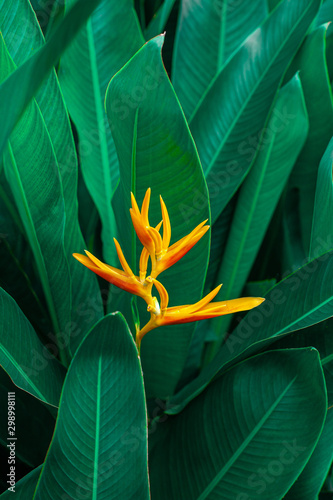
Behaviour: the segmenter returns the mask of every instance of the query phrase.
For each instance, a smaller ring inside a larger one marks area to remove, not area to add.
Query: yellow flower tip
[[[151,189],[152,188],[148,188],[145,195],[142,205],[141,210],[141,214],[143,221],[146,226],[149,226],[148,214],[150,201]]]
[[[161,310],[164,311],[165,311],[168,305],[169,299],[169,297],[167,291],[163,285],[158,280],[154,279],[153,280],[154,284],[160,296],[161,302]]]
[[[118,257],[121,265],[125,273],[130,277],[134,276],[134,274],[127,262],[125,258],[120,245],[116,239],[117,238],[113,238],[115,244]]]
[[[166,206],[163,200],[162,196],[160,196],[160,201],[162,214],[163,226],[163,249],[167,249],[170,243],[171,237],[171,225],[170,220]]]

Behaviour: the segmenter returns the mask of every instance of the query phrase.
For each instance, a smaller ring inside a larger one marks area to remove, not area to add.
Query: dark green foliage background
[[[174,500],[326,499],[332,496],[333,424],[333,199],[332,178],[333,152],[333,0],[121,0],[0,0],[0,324],[0,414],[1,498],[8,498],[7,393],[16,392],[16,499],[100,499],[122,498]],[[140,204],[148,187],[152,188],[150,219],[152,226],[161,221],[159,194],[164,197],[171,219],[173,244],[207,218],[212,229],[185,257],[160,277],[170,296],[170,305],[192,304],[223,281],[217,300],[260,295],[267,300],[251,312],[158,329],[144,337],[139,360],[133,337],[136,306],[143,326],[148,314],[138,300],[102,281],[71,257],[73,252],[82,253],[85,248],[107,263],[119,267],[112,237],[117,237],[133,270],[137,273],[141,247],[132,229],[129,213],[131,190]]]

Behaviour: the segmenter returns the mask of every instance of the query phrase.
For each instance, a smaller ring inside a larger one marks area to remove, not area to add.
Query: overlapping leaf
[[[38,484],[34,498],[36,500],[72,498],[83,496],[94,499],[108,499],[131,498],[149,500],[147,457],[147,429],[144,391],[140,363],[134,341],[122,316],[118,314],[106,316],[92,329],[81,345],[73,359],[64,384],[55,432]]]
[[[304,37],[320,6],[320,0],[283,0],[256,31],[252,33],[215,78],[200,102],[191,121],[190,125],[208,183],[213,221],[217,218],[237,189],[244,178],[253,160],[253,156],[248,154],[252,140],[258,141],[282,77]]]
[[[8,374],[16,385],[41,400],[51,405],[58,406],[62,384],[64,379],[65,371],[63,367],[41,343],[36,333],[24,315],[14,301],[4,290],[0,289],[0,305],[1,327],[2,329],[0,337],[0,364]]]
[[[333,138],[329,144],[327,149],[319,165],[316,188],[314,210],[312,224],[312,228],[310,246],[310,258],[314,258],[327,251],[327,248],[333,248],[333,225],[332,221],[333,209],[333,193],[332,178],[333,156]]]
[[[183,114],[165,71],[161,57],[163,37],[159,36],[147,43],[111,81],[106,98],[106,107],[109,120],[114,126],[112,131],[120,163],[120,184],[115,196],[116,215],[123,251],[134,269],[143,246],[139,245],[135,254],[135,235],[129,213],[131,190],[135,195],[140,205],[148,186],[152,189],[149,217],[151,226],[155,226],[161,221],[160,194],[166,204],[171,219],[172,243],[187,235],[200,223],[209,217],[207,189],[195,147]],[[163,328],[147,334],[142,342],[141,353],[147,394],[151,396],[166,397],[174,391],[184,365],[194,326],[190,324]],[[168,291],[171,305],[194,303],[201,298],[209,251],[208,237],[206,235],[190,252],[159,278]],[[113,106],[122,96],[130,93],[135,88],[128,105],[121,108]],[[141,317],[142,325],[147,318]]]
[[[234,0],[218,1],[205,0],[198,2],[181,1],[181,8],[173,55],[172,80],[175,90],[183,108],[186,116],[190,119],[198,103],[206,91],[213,79],[218,73],[231,55],[241,44],[261,23],[267,15],[267,7],[266,0],[256,0],[249,2],[243,0],[236,2]]]
[[[64,52],[101,0],[78,0],[70,12],[54,31],[47,44],[30,57],[15,73],[7,78],[0,86],[1,115],[8,117],[1,128],[0,141],[0,154],[2,154],[11,133],[22,113],[39,88],[45,78],[59,59],[60,55]],[[22,86],[22,82],[29,82],[29,85]]]
[[[221,290],[221,299],[226,300],[240,296],[266,232],[269,223],[290,173],[307,137],[308,129],[308,119],[300,79],[297,75],[280,92],[265,130],[262,141],[258,148],[259,152],[253,165],[240,190],[228,240],[216,281],[218,283],[225,283]],[[214,330],[221,337],[230,322],[231,316],[225,316],[214,322]]]
[[[308,257],[309,252],[315,195],[317,174],[320,161],[333,134],[333,99],[328,74],[325,53],[325,39],[327,26],[321,26],[311,33],[307,38],[293,66],[300,70],[300,76],[309,117],[310,125],[308,138],[292,173],[289,184],[290,189],[297,189],[299,199],[298,203],[299,219],[304,256]]]
[[[227,500],[256,498],[266,500],[281,500],[302,470],[316,445],[325,419],[327,401],[324,381],[317,350],[311,348],[302,349],[274,351],[251,358],[233,368],[213,383],[179,415],[160,423],[160,439],[156,441],[151,452],[150,471],[152,494],[156,500],[220,499]]]
[[[103,0],[61,60],[59,77],[69,111],[78,131],[81,166],[86,185],[98,209],[102,222],[102,237],[104,245],[104,258],[114,265],[115,253],[113,239],[116,234],[116,225],[111,203],[112,196],[117,184],[119,173],[117,157],[114,144],[103,105],[106,89],[111,78],[133,55],[143,45],[144,41],[133,6],[133,0],[117,1]],[[123,95],[118,103],[112,104],[117,108],[124,106],[129,96]],[[67,0],[68,8],[75,4],[75,0]]]
[[[326,319],[332,315],[333,295],[333,251],[324,254],[310,262],[280,282],[267,293],[265,302],[248,313],[244,319],[232,333],[213,360],[200,374],[197,378],[171,399],[169,413],[177,413],[191,400],[206,387],[217,374],[227,369],[227,367],[272,343],[279,336],[310,326]]]
[[[38,158],[31,157],[30,161],[35,164],[33,169],[29,163],[26,146],[24,158],[17,165],[20,176],[26,180],[23,186],[28,203],[34,193],[36,178],[39,178],[45,192],[47,184],[44,180],[61,177],[57,184],[65,207],[65,230],[64,238],[65,254],[69,262],[71,287],[67,288],[72,291],[72,305],[71,320],[81,332],[71,339],[73,352],[88,329],[102,316],[103,310],[96,278],[84,270],[72,257],[72,253],[85,247],[78,222],[76,189],[77,191],[77,162],[74,144],[66,109],[55,73],[52,71],[39,90],[36,95],[36,100],[38,111],[36,120],[25,121],[23,129],[20,133],[21,146],[28,142],[32,150],[35,146],[30,137],[36,137],[35,142],[39,141],[39,137],[44,137],[44,147],[39,149]],[[30,53],[44,45],[44,40],[30,5],[28,1],[23,0],[16,9],[13,4],[5,2],[1,7],[1,26],[9,52],[15,59],[16,64],[22,65]],[[87,307],[88,296],[94,299],[94,314],[88,318],[82,314],[82,310]],[[61,224],[57,224],[53,213],[52,219],[47,221],[46,225],[51,233],[56,229],[61,229]],[[39,211],[43,218],[49,212],[40,205],[36,207]],[[56,267],[55,257],[45,264]],[[65,294],[63,290],[59,290],[65,304]],[[48,174],[45,167],[46,162],[50,164]],[[11,141],[18,135],[16,131],[12,136]],[[65,281],[66,273],[60,279]],[[35,198],[33,204],[37,205]]]

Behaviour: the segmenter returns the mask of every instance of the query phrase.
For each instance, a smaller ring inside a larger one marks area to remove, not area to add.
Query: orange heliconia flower
[[[222,285],[220,285],[198,302],[194,304],[168,307],[169,298],[166,289],[156,278],[160,274],[178,261],[199,241],[209,228],[205,220],[200,224],[189,234],[170,246],[171,234],[171,224],[166,206],[161,196],[160,197],[162,220],[155,228],[150,226],[148,215],[151,191],[149,187],[146,193],[140,210],[133,194],[131,193],[132,208],[130,210],[133,225],[139,239],[144,247],[141,253],[139,268],[139,276],[135,276],[125,258],[118,241],[114,239],[115,245],[122,270],[117,269],[102,262],[86,250],[86,255],[72,254],[76,259],[91,270],[111,283],[128,292],[141,297],[146,301],[148,310],[151,316],[149,322],[141,329],[137,327],[136,341],[139,352],[142,338],[148,332],[160,326],[187,323],[252,309],[262,303],[266,299],[260,298],[242,298],[219,302],[211,302],[219,291]],[[155,286],[160,296],[160,302],[152,294],[152,287]],[[148,277],[147,274],[149,256],[151,260],[151,270]],[[163,237],[159,231],[163,223]]]

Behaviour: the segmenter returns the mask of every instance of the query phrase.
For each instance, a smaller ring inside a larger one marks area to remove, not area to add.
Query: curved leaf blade
[[[283,189],[307,137],[309,125],[300,79],[298,75],[280,90],[274,107],[255,161],[240,190],[227,244],[217,276],[216,283],[224,282],[220,295],[221,300],[226,300],[240,296],[265,235],[266,231]],[[230,323],[231,316],[220,317],[213,325],[214,330],[221,338]]]
[[[180,412],[195,396],[201,392],[218,373],[222,373],[231,365],[241,360],[271,344],[282,335],[316,324],[332,316],[333,296],[333,251],[330,251],[313,260],[280,282],[267,293],[265,302],[258,307],[249,312],[223,345],[211,363],[201,371],[200,375],[170,400],[170,409],[166,411],[171,414]]]
[[[44,402],[57,407],[65,374],[65,369],[50,353],[42,344],[37,335],[28,321],[15,302],[4,290],[0,289],[0,308],[2,321],[1,324],[2,329],[0,337],[0,364],[8,374],[12,380],[16,385]]]
[[[161,439],[156,441],[151,453],[151,484],[153,497],[159,500],[166,500],[194,498],[201,500],[216,498],[230,500],[245,498],[257,498],[268,500],[280,500],[288,490],[303,469],[319,438],[326,415],[327,400],[324,380],[317,351],[308,349],[274,351],[254,357],[234,367],[213,383],[179,415],[160,424],[161,430]]]
[[[64,498],[77,498],[81,495],[94,499],[103,498],[113,499],[120,498],[133,498],[148,500],[149,496],[147,461],[147,430],[145,402],[141,367],[134,341],[122,316],[118,313],[108,315],[98,322],[81,344],[72,361],[64,384],[54,436],[48,452],[35,494],[34,499],[62,500]]]
[[[52,69],[53,65],[58,61],[60,56],[66,49],[101,0],[78,0],[70,12],[56,28],[46,44],[31,57],[0,85],[0,107],[1,115],[7,117],[1,130],[0,139],[0,154],[2,154],[11,133],[26,107],[39,88],[44,79]],[[27,81],[30,83],[22,89],[22,81]]]
[[[241,44],[261,23],[268,14],[266,0],[255,0],[249,3],[244,0],[236,2],[234,0],[218,1],[205,0],[198,2],[181,1],[180,16],[176,35],[173,58],[172,77],[173,84],[186,116],[190,118],[200,100],[214,78],[219,72],[231,55]]]
[[[112,238],[116,236],[116,223],[111,204],[112,197],[118,181],[119,171],[117,155],[104,108],[104,97],[110,79],[134,54],[145,43],[133,6],[133,0],[127,0],[120,2],[103,0],[92,15],[87,24],[80,32],[73,43],[61,58],[59,77],[69,111],[78,131],[81,166],[84,179],[89,192],[97,208],[102,221],[102,229],[103,251],[105,259],[115,266],[116,255]],[[66,9],[75,5],[75,0],[67,0]]]
[[[212,216],[214,222],[242,182],[252,163],[254,157],[246,155],[250,138],[259,137],[284,73],[303,39],[321,4],[321,0],[303,0],[296,2],[292,0],[283,0],[257,30],[249,36],[243,44],[213,81],[197,107],[190,124],[207,180],[210,196]]]

